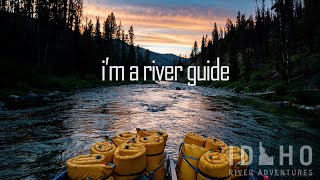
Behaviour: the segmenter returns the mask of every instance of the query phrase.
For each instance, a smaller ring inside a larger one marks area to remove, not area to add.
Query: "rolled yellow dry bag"
[[[232,162],[231,168],[233,171],[238,170],[236,171],[243,170],[247,169],[249,161],[249,157],[247,153],[242,149],[238,147],[234,146],[228,146],[228,150],[225,151],[224,154],[229,157],[230,165]],[[232,179],[234,179],[238,177],[239,176],[232,176]],[[238,172],[239,173],[232,173],[235,174],[242,174]],[[242,155],[243,161],[241,158]]]
[[[150,179],[161,180],[163,180],[165,177],[164,161],[164,157],[165,141],[163,137],[159,136],[150,136],[146,137],[140,137],[137,139],[137,143],[144,145],[146,148],[147,172]]]
[[[202,155],[200,159],[200,161],[198,165],[198,168],[200,172],[197,176],[197,180],[216,179],[230,179],[230,175],[229,174],[230,168],[229,161],[227,155],[221,153],[208,151],[208,152]]]
[[[96,154],[91,154],[89,155],[83,155],[72,158],[68,160],[67,161],[67,172],[70,179],[77,180],[81,180],[90,178],[94,180],[99,179],[104,179],[108,178],[111,174],[114,166],[110,164],[106,164],[106,159],[104,155]]]
[[[149,130],[137,128],[136,131],[137,129],[137,134],[141,137],[156,136],[160,136],[164,138],[166,144],[168,138],[168,134],[164,131],[160,130]]]
[[[126,143],[117,147],[114,154],[113,159],[113,163],[117,167],[115,167],[113,172],[113,176],[116,180],[120,180],[135,179],[139,177],[145,173],[146,169],[146,150],[145,146],[141,144],[130,143]]]
[[[106,158],[106,162],[108,163],[112,162],[113,158],[114,150],[115,152],[116,146],[110,141],[106,142],[97,142],[90,147],[91,154],[101,154],[105,156]]]
[[[124,143],[128,143],[131,140],[135,138],[137,138],[137,134],[136,133],[126,132],[122,132],[124,133],[120,133],[116,134],[114,138],[112,138],[112,142],[117,146],[118,146]]]
[[[197,177],[197,173],[194,168],[197,168],[201,156],[206,152],[207,152],[207,149],[204,148],[193,144],[184,144],[182,152],[184,152],[182,156],[183,158],[183,160],[181,166],[179,177],[179,179],[184,180],[195,180]]]
[[[194,133],[190,133],[190,132],[186,134],[184,139],[184,143],[187,144],[193,144],[203,147],[205,145],[206,139],[206,138],[201,135]],[[180,152],[178,160],[176,167],[176,170],[179,175],[181,167],[182,161],[182,155]],[[180,147],[181,150],[184,150],[182,149],[184,148]]]
[[[205,145],[204,147],[213,152],[223,152],[223,149],[224,151],[227,147],[227,144],[225,143],[221,140],[216,138],[210,137],[206,139]]]
[[[194,133],[188,133],[185,135],[184,142],[184,143],[189,144],[194,144],[199,146],[204,147],[206,140],[206,138],[201,135]]]

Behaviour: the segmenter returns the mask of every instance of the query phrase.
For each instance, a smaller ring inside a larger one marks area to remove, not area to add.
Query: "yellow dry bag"
[[[137,128],[136,131],[137,129],[137,134],[141,137],[156,136],[160,136],[164,138],[166,144],[168,138],[168,134],[164,131],[158,130],[148,130]]]
[[[116,134],[114,138],[112,138],[112,142],[117,146],[121,145],[121,144],[130,142],[132,139],[137,138],[137,134],[136,133],[126,132],[122,132],[124,133],[120,133]]]
[[[81,155],[67,160],[67,172],[70,179],[75,180],[84,180],[90,178],[94,180],[100,179],[104,179],[108,178],[111,174],[114,166],[110,164],[106,164],[106,159],[104,155],[96,154],[91,154],[89,155]]]
[[[194,168],[197,168],[201,156],[206,152],[207,152],[207,149],[204,148],[193,144],[184,144],[182,152],[184,153],[182,154],[183,160],[181,166],[179,177],[179,179],[184,180],[195,180],[197,176],[197,173]]]
[[[193,144],[203,147],[206,141],[206,138],[201,135],[194,133],[190,133],[190,132],[186,134],[184,140],[184,144]],[[181,167],[182,161],[182,156],[181,152],[180,152],[176,167],[177,174],[178,174],[179,176]],[[182,147],[183,145],[180,147],[180,151],[181,150],[185,149]]]
[[[249,161],[249,157],[247,153],[242,149],[238,147],[234,146],[228,146],[228,150],[225,151],[224,154],[229,157],[230,164],[232,164],[231,167],[231,169],[235,172],[232,174],[243,174],[240,172],[237,173],[236,171],[239,171],[247,169]],[[237,175],[233,176],[232,175],[232,179],[234,179],[238,177]]]
[[[117,180],[124,180],[135,179],[139,177],[145,173],[146,169],[146,150],[145,146],[141,144],[129,143],[124,143],[116,148],[113,158],[113,163],[116,166],[113,173],[113,177]]]
[[[164,157],[165,141],[163,137],[159,136],[150,136],[146,137],[142,137],[138,138],[137,143],[142,144],[146,147],[147,157],[147,168],[148,175],[150,179],[159,180],[163,180],[165,177],[164,161]]]
[[[207,148],[207,149],[212,151],[213,152],[221,152],[227,148],[227,144],[225,143],[221,140],[216,138],[210,137],[208,139],[207,137],[205,144],[205,148]]]
[[[106,157],[106,161],[107,163],[112,162],[113,158],[114,150],[115,152],[116,147],[112,142],[108,141],[109,142],[97,142],[90,147],[91,154],[101,154],[105,156]]]
[[[230,171],[230,167],[229,163],[228,156],[224,154],[216,152],[212,152],[208,151],[208,152],[202,155],[198,166],[200,172],[197,176],[197,180],[216,179],[221,179],[219,178],[226,179],[230,179],[230,174],[229,176]]]
[[[201,135],[194,133],[188,133],[185,135],[184,142],[184,143],[189,144],[194,144],[199,146],[204,147],[206,140],[206,138]]]

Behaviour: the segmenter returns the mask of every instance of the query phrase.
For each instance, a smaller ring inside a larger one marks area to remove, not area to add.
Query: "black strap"
[[[116,144],[112,138],[110,138],[110,140],[108,141],[110,141],[117,147],[118,146],[117,143]]]
[[[182,148],[182,147],[184,144],[185,143],[181,143],[179,147],[179,152],[181,152]]]

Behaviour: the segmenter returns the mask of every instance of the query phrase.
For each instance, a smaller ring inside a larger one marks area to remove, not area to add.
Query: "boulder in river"
[[[17,101],[20,99],[20,96],[16,95],[10,95],[9,98],[10,100]]]
[[[54,91],[49,93],[48,92],[47,97],[52,98],[59,96],[60,92],[58,91]]]
[[[48,97],[43,97],[42,100],[46,102],[50,101],[50,98]]]
[[[179,87],[176,87],[176,90],[183,90]]]
[[[42,100],[42,95],[39,95],[32,92],[29,93],[25,96],[24,96],[21,98],[23,102],[38,102]]]
[[[37,98],[38,96],[38,95],[32,92],[31,92],[27,94],[27,97],[30,98]]]
[[[156,112],[165,111],[166,110],[166,106],[149,106],[147,109],[147,111],[152,112]]]
[[[6,108],[5,103],[4,103],[0,101],[0,110],[3,109],[5,109]]]
[[[312,111],[315,110],[315,107],[311,106],[302,105],[297,108],[300,110]]]
[[[276,102],[275,104],[279,106],[281,108],[287,108],[292,106],[292,103],[288,101],[282,101],[280,102]]]

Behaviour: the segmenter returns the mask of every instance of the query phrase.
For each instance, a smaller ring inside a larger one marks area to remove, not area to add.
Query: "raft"
[[[192,133],[187,133],[180,147],[180,158],[175,169],[175,163],[172,155],[167,156],[165,152],[165,148],[167,133],[155,130],[141,130],[137,129],[137,133],[126,132],[117,134],[111,139],[107,137],[105,142],[97,142],[90,147],[91,154],[78,156],[67,160],[67,171],[63,172],[53,180],[85,179],[89,179],[93,180],[97,179],[120,180],[139,179],[143,180],[147,179],[158,180],[170,179],[175,180],[179,179],[184,180],[223,179],[236,179],[234,178],[249,179],[253,177],[248,176],[237,177],[229,175],[231,170],[248,169],[249,156],[246,152],[238,147],[232,146],[228,146],[222,141],[216,138],[206,138],[198,134]],[[254,178],[268,178],[253,173]],[[244,162],[241,162],[241,154],[244,158]],[[178,175],[176,169],[181,171]]]

